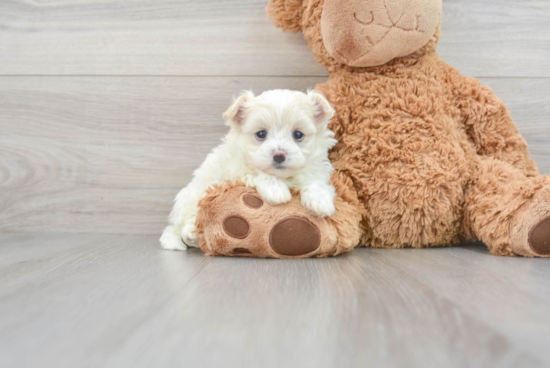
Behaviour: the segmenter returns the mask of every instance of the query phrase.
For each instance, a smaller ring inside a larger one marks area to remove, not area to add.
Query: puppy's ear
[[[223,116],[226,120],[226,124],[230,126],[239,126],[243,123],[245,116],[246,108],[246,104],[254,98],[254,94],[250,91],[244,91],[236,98],[231,106],[224,112]]]
[[[308,93],[308,97],[312,100],[313,104],[313,110],[314,116],[316,123],[320,125],[324,124],[328,124],[332,118],[335,114],[335,111],[325,97],[319,92],[315,90],[309,90]]]

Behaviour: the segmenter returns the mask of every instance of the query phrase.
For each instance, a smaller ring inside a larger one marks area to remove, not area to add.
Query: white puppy
[[[199,241],[198,236],[194,233],[199,201],[203,198],[208,187],[216,183],[221,184],[227,180],[244,182],[247,186],[255,188],[264,200],[275,205],[287,202],[291,199],[290,187],[301,189],[301,204],[319,216],[331,216],[334,212],[334,202],[335,190],[330,181],[332,166],[328,158],[328,151],[337,141],[333,138],[334,134],[327,126],[335,112],[323,95],[315,91],[305,93],[287,90],[271,90],[256,97],[250,92],[244,92],[223,115],[231,129],[221,144],[210,153],[200,168],[195,171],[193,180],[176,197],[174,206],[169,218],[170,225],[165,229],[160,239],[162,247],[166,249],[185,250],[189,246],[198,247]]]

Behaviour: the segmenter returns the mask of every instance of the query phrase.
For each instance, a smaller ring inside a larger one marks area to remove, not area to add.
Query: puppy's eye
[[[299,131],[295,131],[293,134],[293,138],[297,141],[301,141],[304,137],[304,134],[303,133]]]
[[[267,135],[267,132],[265,131],[260,131],[256,133],[256,137],[261,140],[265,139]]]

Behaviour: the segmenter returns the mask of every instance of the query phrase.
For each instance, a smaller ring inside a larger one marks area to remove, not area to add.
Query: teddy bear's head
[[[274,24],[286,31],[303,32],[317,60],[330,70],[343,65],[353,67],[369,67],[383,65],[396,58],[407,56],[421,49],[437,36],[442,10],[442,0],[271,0],[267,9],[270,17]]]

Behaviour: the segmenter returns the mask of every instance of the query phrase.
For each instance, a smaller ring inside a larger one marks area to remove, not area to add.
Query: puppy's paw
[[[173,226],[169,226],[164,230],[160,240],[161,247],[167,250],[187,250],[187,246],[183,242],[181,236],[177,235]]]
[[[199,247],[199,238],[197,234],[195,232],[196,229],[194,224],[194,220],[185,224],[183,228],[181,233],[181,237],[186,245],[190,247]]]
[[[273,205],[281,204],[290,201],[292,196],[290,191],[287,185],[284,182],[276,180],[278,181],[271,181],[264,183],[256,188],[260,195],[269,203]]]
[[[311,211],[316,215],[320,217],[326,217],[331,216],[335,213],[334,198],[335,195],[333,187],[326,185],[312,184],[302,189],[301,194],[301,202],[303,206]]]

